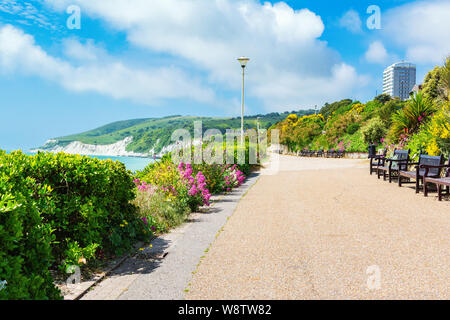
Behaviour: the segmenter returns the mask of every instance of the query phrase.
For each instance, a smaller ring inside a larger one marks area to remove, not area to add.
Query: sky
[[[365,0],[351,1],[288,0],[283,1],[231,0],[0,0],[0,149],[12,150],[21,149],[25,150],[43,145],[47,139],[86,131],[114,121],[175,115],[222,116],[240,116],[242,74],[237,58],[244,55],[251,59],[246,69],[245,115],[322,107],[324,103],[348,98],[365,102],[382,92],[382,71],[391,64],[403,60],[417,64],[417,82],[421,83],[427,72],[437,65],[441,65],[450,50],[450,1]]]

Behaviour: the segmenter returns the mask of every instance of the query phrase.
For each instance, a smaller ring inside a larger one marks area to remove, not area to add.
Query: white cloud
[[[213,87],[219,87],[224,90],[240,90],[240,73],[236,58],[243,55],[249,56],[251,60],[247,69],[248,95],[259,98],[268,109],[283,104],[284,109],[290,106],[308,106],[322,103],[326,100],[339,99],[355,93],[354,89],[358,89],[360,82],[355,70],[340,59],[339,54],[320,39],[324,30],[324,24],[319,16],[307,9],[294,10],[284,2],[272,4],[268,2],[263,4],[255,0],[134,0],[132,6],[128,0],[111,0],[106,3],[100,0],[45,0],[47,4],[62,12],[70,4],[80,5],[82,14],[106,21],[111,27],[125,32],[130,43],[145,49],[152,53],[162,53],[172,58],[172,63],[199,74],[205,74],[205,80]],[[336,69],[353,70],[354,75],[337,79]],[[316,87],[333,87],[329,92],[322,92]]]
[[[309,101],[309,107],[317,104],[319,106],[326,102],[334,101],[338,99],[351,98],[356,98],[356,92],[360,89],[368,84],[370,79],[366,76],[359,76],[354,68],[344,63],[333,66],[331,76],[312,78],[302,78],[291,72],[284,72],[277,75],[278,79],[274,82],[268,81],[257,88],[257,94],[264,96],[270,106],[283,108],[282,107],[288,105],[295,107],[300,107],[301,105],[292,104],[292,101],[296,101],[301,94],[303,100]]]
[[[83,92],[88,91],[96,92],[119,99],[130,99],[143,103],[153,103],[161,99],[172,98],[186,98],[198,101],[213,101],[214,95],[211,90],[202,88],[200,82],[175,68],[158,68],[147,70],[129,67],[111,57],[101,61],[93,56],[99,49],[93,49],[93,43],[84,48],[82,44],[73,42],[68,42],[67,47],[77,48],[76,50],[70,49],[69,52],[78,54],[78,58],[91,59],[93,63],[85,63],[80,66],[76,66],[65,60],[48,55],[42,48],[36,45],[33,37],[10,25],[0,26],[0,70],[4,72],[20,72],[31,75],[36,75],[58,83],[70,90]]]
[[[339,23],[340,26],[348,30],[353,33],[361,33],[362,31],[362,22],[360,18],[359,13],[352,9],[348,11],[340,18]]]
[[[398,46],[405,50],[407,59],[416,63],[431,63],[440,64],[448,54],[450,56],[450,1],[426,1],[416,2],[398,7],[386,12],[383,16],[384,23],[383,29],[384,36]]]
[[[40,27],[47,29],[56,29],[56,26],[51,23],[49,17],[41,13],[39,9],[35,7],[32,3],[28,2],[13,0],[0,0],[0,11],[11,15],[11,16],[15,22],[26,25],[31,25],[32,23]],[[6,16],[7,20],[10,17]]]
[[[370,44],[370,45],[368,49],[365,54],[365,57],[368,62],[384,64],[388,60],[389,56],[382,42],[380,41],[375,41]]]
[[[72,39],[65,39],[63,42],[64,50],[64,54],[68,57],[80,61],[96,61],[106,57],[107,55],[106,50],[96,45],[92,39],[87,40],[85,44],[80,43],[78,40],[70,38]]]

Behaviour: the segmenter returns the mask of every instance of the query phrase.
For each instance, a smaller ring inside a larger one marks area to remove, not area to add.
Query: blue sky
[[[381,75],[385,67],[399,60],[406,60],[416,64],[420,83],[426,72],[443,61],[450,52],[450,1],[364,1],[320,1],[316,0],[263,2],[256,0],[133,0],[69,0],[0,0],[0,148],[9,150],[21,148],[25,150],[44,144],[47,139],[84,131],[118,120],[172,115],[235,116],[240,115],[240,68],[235,59],[243,54],[251,58],[247,71],[246,114],[303,109],[346,98],[368,101],[381,91]],[[69,29],[66,22],[70,16],[66,11],[71,4],[80,7],[81,29]],[[380,29],[369,29],[365,23],[370,16],[366,10],[373,4],[381,9]]]

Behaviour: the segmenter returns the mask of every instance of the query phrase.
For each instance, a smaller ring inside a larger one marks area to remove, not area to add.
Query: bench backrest
[[[443,156],[434,156],[424,155],[420,155],[419,158],[419,165],[423,165],[438,166],[442,164],[443,162]],[[440,175],[442,169],[438,168],[430,168],[428,174],[428,175],[432,176],[433,175]]]
[[[394,155],[396,155],[398,156],[398,160],[408,160],[409,158],[409,154],[410,150],[394,150]]]
[[[409,160],[409,155],[410,151],[409,149],[407,150],[394,150],[394,159],[396,156],[397,160]],[[407,168],[406,161],[405,164],[396,162],[393,162],[392,164],[392,168],[395,169],[406,170]]]
[[[447,168],[446,172],[445,177],[450,177],[450,167],[448,168]],[[449,155],[448,166],[450,166],[450,157]]]

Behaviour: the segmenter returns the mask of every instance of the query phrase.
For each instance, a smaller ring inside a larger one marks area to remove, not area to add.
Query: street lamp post
[[[237,59],[240,63],[242,68],[242,99],[241,118],[241,145],[244,146],[244,100],[245,76],[245,68],[250,59],[245,57],[241,57]]]

